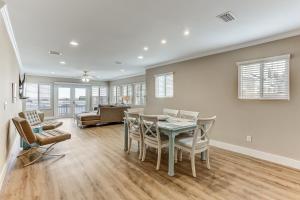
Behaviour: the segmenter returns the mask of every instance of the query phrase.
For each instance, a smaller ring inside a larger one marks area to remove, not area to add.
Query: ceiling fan
[[[87,82],[85,83],[90,82],[91,79],[98,79],[94,76],[92,76],[87,73],[89,72],[85,70],[84,72],[83,70],[83,75],[81,77],[81,81],[83,82]]]

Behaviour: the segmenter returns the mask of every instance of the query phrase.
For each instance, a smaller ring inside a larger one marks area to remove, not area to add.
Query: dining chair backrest
[[[140,115],[140,120],[142,132],[144,138],[149,138],[157,139],[157,141],[160,141],[160,135],[158,127],[158,116]]]
[[[216,117],[217,116],[212,116],[214,117],[206,118],[198,118],[197,123],[197,127],[199,131],[198,133],[199,135],[197,136],[201,139],[205,139],[205,138],[209,139],[209,137],[208,136],[212,129],[215,123]]]
[[[18,132],[22,139],[26,141],[28,144],[32,144],[36,142],[37,140],[36,136],[35,135],[32,130],[32,128],[28,121],[26,119],[18,117],[16,117],[12,119],[12,120]]]
[[[126,111],[123,113],[125,113],[126,123],[127,121],[129,133],[134,132],[139,132],[140,129],[139,114],[135,113],[130,113]]]
[[[214,117],[206,118],[198,118],[197,123],[197,128],[193,136],[192,150],[194,151],[199,145],[203,145],[203,141],[205,141],[205,144],[208,145],[209,143],[209,139],[208,135],[211,131],[214,125],[216,118],[216,116],[212,116]],[[200,146],[200,148],[203,148],[203,146]]]
[[[130,108],[126,110],[128,111],[126,112],[130,113],[143,114],[144,112],[144,108]]]
[[[165,108],[163,110],[163,114],[166,115],[167,115],[171,117],[178,117],[179,111],[179,110]]]
[[[193,120],[196,121],[199,115],[199,112],[191,111],[180,110],[179,113],[179,117],[183,119]]]

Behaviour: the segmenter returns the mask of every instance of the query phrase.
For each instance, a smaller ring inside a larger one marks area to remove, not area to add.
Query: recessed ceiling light
[[[184,36],[186,36],[190,35],[190,31],[188,29],[184,31]]]
[[[142,56],[138,56],[138,59],[143,59],[145,57]]]
[[[51,72],[51,74],[55,74],[55,72]]]
[[[60,64],[65,65],[67,63],[64,61],[60,61]]]
[[[146,46],[142,49],[144,49],[144,51],[148,51],[150,49]]]
[[[125,69],[120,69],[121,72],[125,72]]]
[[[79,44],[79,43],[73,40],[71,42],[70,40],[70,45],[74,46],[78,46]]]
[[[166,39],[162,39],[161,42],[161,44],[166,44],[167,42],[167,40]]]

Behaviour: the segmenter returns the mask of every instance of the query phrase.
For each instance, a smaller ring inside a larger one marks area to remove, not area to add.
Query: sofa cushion
[[[97,114],[97,112],[91,112],[87,113],[81,113],[77,115],[77,119],[81,121],[89,121],[100,120],[101,116],[100,118],[100,115]]]

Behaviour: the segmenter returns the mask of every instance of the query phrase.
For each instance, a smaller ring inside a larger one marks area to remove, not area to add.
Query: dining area
[[[125,115],[124,120],[124,151],[129,154],[132,150],[132,146],[135,141],[138,147],[138,159],[142,164],[146,160],[149,149],[155,149],[157,156],[157,160],[155,164],[155,169],[159,171],[163,152],[164,153],[168,154],[168,175],[172,177],[175,175],[175,166],[177,162],[182,162],[183,152],[188,153],[183,155],[189,155],[189,159],[191,163],[191,168],[192,176],[196,178],[196,172],[195,159],[200,159],[205,162],[208,170],[210,169],[209,144],[210,135],[215,124],[216,116],[201,118],[199,112],[193,111],[180,110],[165,108],[162,110],[162,114],[144,114],[144,108],[131,108],[124,112]]]

